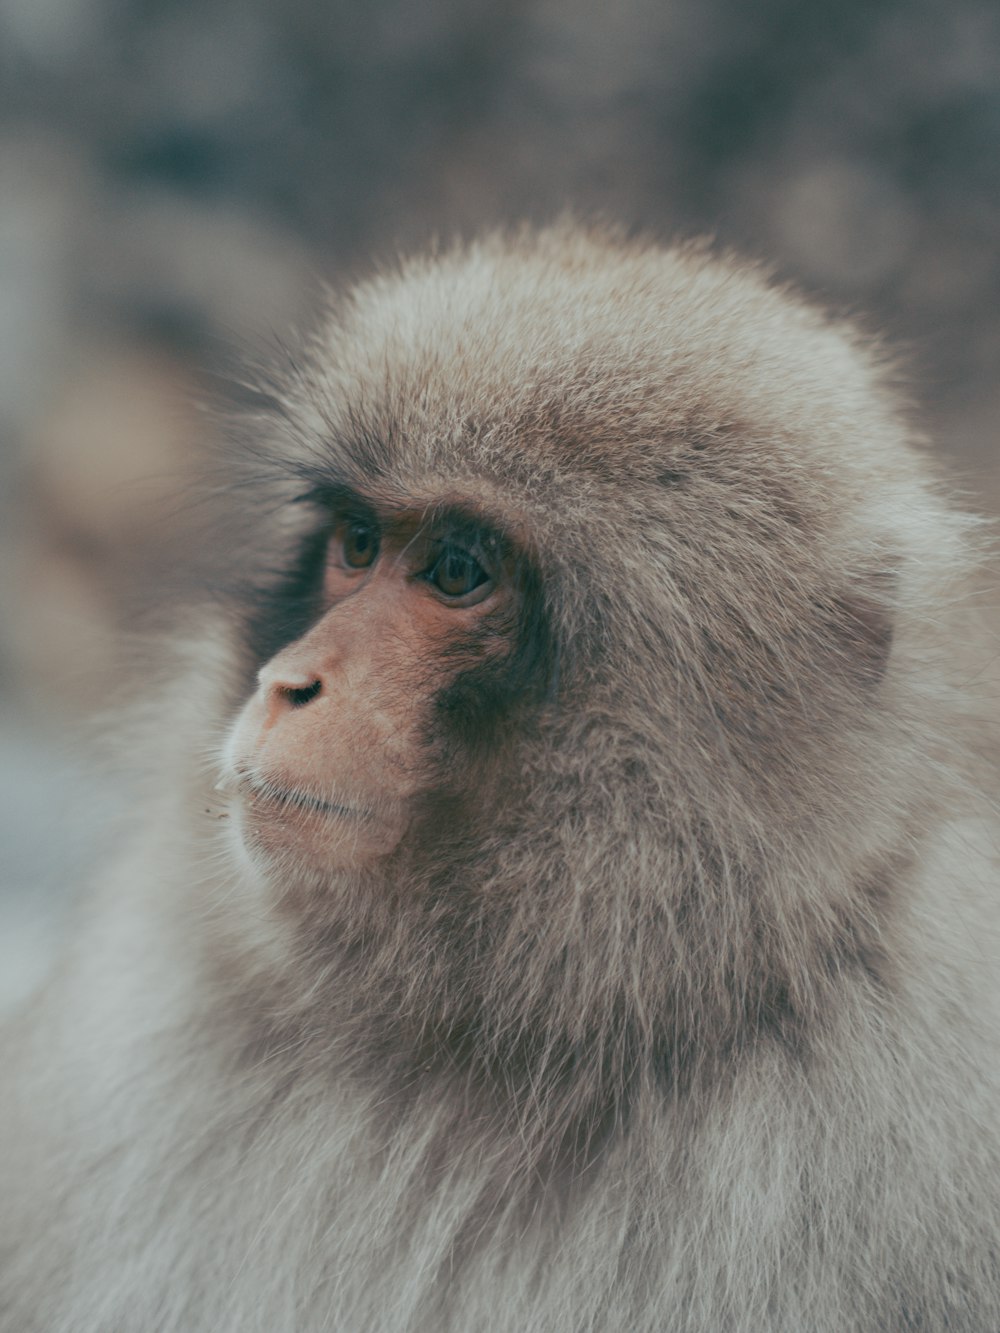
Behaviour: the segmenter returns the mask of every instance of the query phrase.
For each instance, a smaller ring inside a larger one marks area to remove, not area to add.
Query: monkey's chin
[[[235,799],[236,828],[250,855],[286,869],[297,865],[313,873],[359,867],[394,851],[406,826],[399,812],[328,801],[307,792],[266,783],[242,782]]]

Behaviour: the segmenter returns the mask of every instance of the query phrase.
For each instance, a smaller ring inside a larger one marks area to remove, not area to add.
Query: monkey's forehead
[[[797,494],[800,507],[822,489],[824,504],[853,503],[858,489],[892,483],[905,443],[891,397],[882,390],[877,365],[862,341],[750,267],[696,248],[669,250],[625,244],[562,228],[511,239],[499,237],[428,260],[418,260],[356,287],[331,313],[282,387],[288,414],[309,458],[346,473],[352,484],[370,483],[420,497],[451,488],[500,493],[520,505],[572,512],[593,502],[595,488],[621,489],[636,504],[635,480],[681,487],[690,481]]]
[[[357,287],[334,311],[317,336],[290,395],[300,414],[315,414],[319,429],[339,441],[377,442],[384,460],[451,471],[464,464],[501,477],[531,457],[534,473],[544,467],[632,478],[670,465],[677,440],[707,445],[728,439],[769,441],[769,454],[814,455],[836,449],[841,465],[871,471],[874,455],[859,444],[877,416],[885,426],[885,449],[891,449],[891,410],[883,401],[871,360],[860,341],[748,267],[695,250],[667,250],[621,245],[565,230],[507,241],[500,238],[429,261],[416,262]]]

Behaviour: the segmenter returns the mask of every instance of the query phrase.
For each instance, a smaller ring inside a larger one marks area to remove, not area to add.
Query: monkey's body
[[[822,1049],[802,1058],[774,1043],[744,1054],[710,1097],[674,1097],[652,1084],[636,1096],[633,1128],[615,1136],[578,1180],[558,1172],[513,1202],[508,1187],[522,1165],[510,1133],[477,1119],[459,1077],[435,1074],[422,1086],[399,1089],[394,1070],[356,1067],[325,1034],[271,1052],[261,1047],[255,1013],[206,1020],[203,996],[219,994],[155,902],[111,940],[95,927],[84,976],[66,976],[36,1019],[43,1064],[25,1085],[23,1138],[41,1155],[8,1159],[35,1206],[21,1215],[14,1253],[4,1267],[4,1329],[13,1332],[310,1333],[321,1330],[545,1330],[838,1333],[854,1330],[992,1330],[1000,1325],[1000,1299],[995,1278],[998,1202],[996,995],[986,978],[979,884],[955,885],[949,865],[958,846],[973,876],[992,874],[965,830],[919,887],[914,907],[948,944],[945,961],[919,960],[937,973],[913,1016],[850,985]],[[936,898],[942,882],[960,890],[963,905],[949,922]],[[116,953],[127,943],[137,963],[116,976]],[[145,874],[150,854],[143,848],[132,874]]]
[[[994,1333],[1000,1326],[1000,914],[991,825],[976,818],[947,613],[967,575],[962,526],[931,493],[867,359],[847,335],[749,273],[698,256],[627,249],[562,231],[454,255],[364,288],[281,394],[282,451],[298,459],[287,499],[318,478],[336,511],[320,600],[206,642],[178,688],[162,801],[89,914],[64,968],[8,1042],[2,1128],[0,1327],[7,1333],[438,1333],[660,1333]],[[500,524],[509,544],[487,572],[453,545],[408,572],[422,517],[457,504]],[[226,796],[191,761],[245,696],[247,673],[288,642],[267,665],[225,748]],[[271,568],[292,569],[301,505],[260,536]],[[361,635],[379,684],[351,675],[350,637]],[[396,636],[383,628],[404,597],[423,599]],[[333,706],[344,671],[357,717]],[[446,638],[433,668],[419,654],[435,634]]]

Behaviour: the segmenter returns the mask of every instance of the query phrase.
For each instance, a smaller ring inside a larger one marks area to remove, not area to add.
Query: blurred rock
[[[899,190],[870,164],[846,159],[831,159],[805,167],[775,191],[774,206],[779,252],[787,255],[813,283],[849,290],[876,286],[899,272],[907,262],[916,224],[914,213]]]
[[[46,410],[38,415],[26,447],[21,509],[7,535],[13,549],[2,576],[8,648],[22,691],[47,712],[74,718],[106,704],[108,680],[120,675],[121,632],[142,602],[179,589],[198,557],[185,545],[183,499],[199,436],[205,430],[193,412],[194,385],[181,363],[139,348],[96,347],[53,391]]]

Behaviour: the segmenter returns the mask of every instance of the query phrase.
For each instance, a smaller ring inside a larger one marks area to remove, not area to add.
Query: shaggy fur
[[[1000,1327],[1000,952],[992,825],[975,793],[954,612],[970,585],[969,522],[949,511],[927,478],[872,349],[857,335],[740,264],[693,248],[666,251],[559,227],[417,260],[354,289],[266,391],[239,436],[253,520],[234,562],[246,584],[224,624],[191,644],[178,684],[161,705],[154,791],[51,984],[5,1039],[0,1200],[0,1325],[6,1333],[467,1333],[852,1333],[991,1333]],[[441,703],[432,728],[438,777],[429,817],[376,868],[329,875],[265,874],[233,839],[213,756],[257,666],[310,618],[302,560],[316,529],[316,496],[346,485],[386,503],[472,502],[518,543],[528,593],[512,649],[477,715],[470,689]]]

